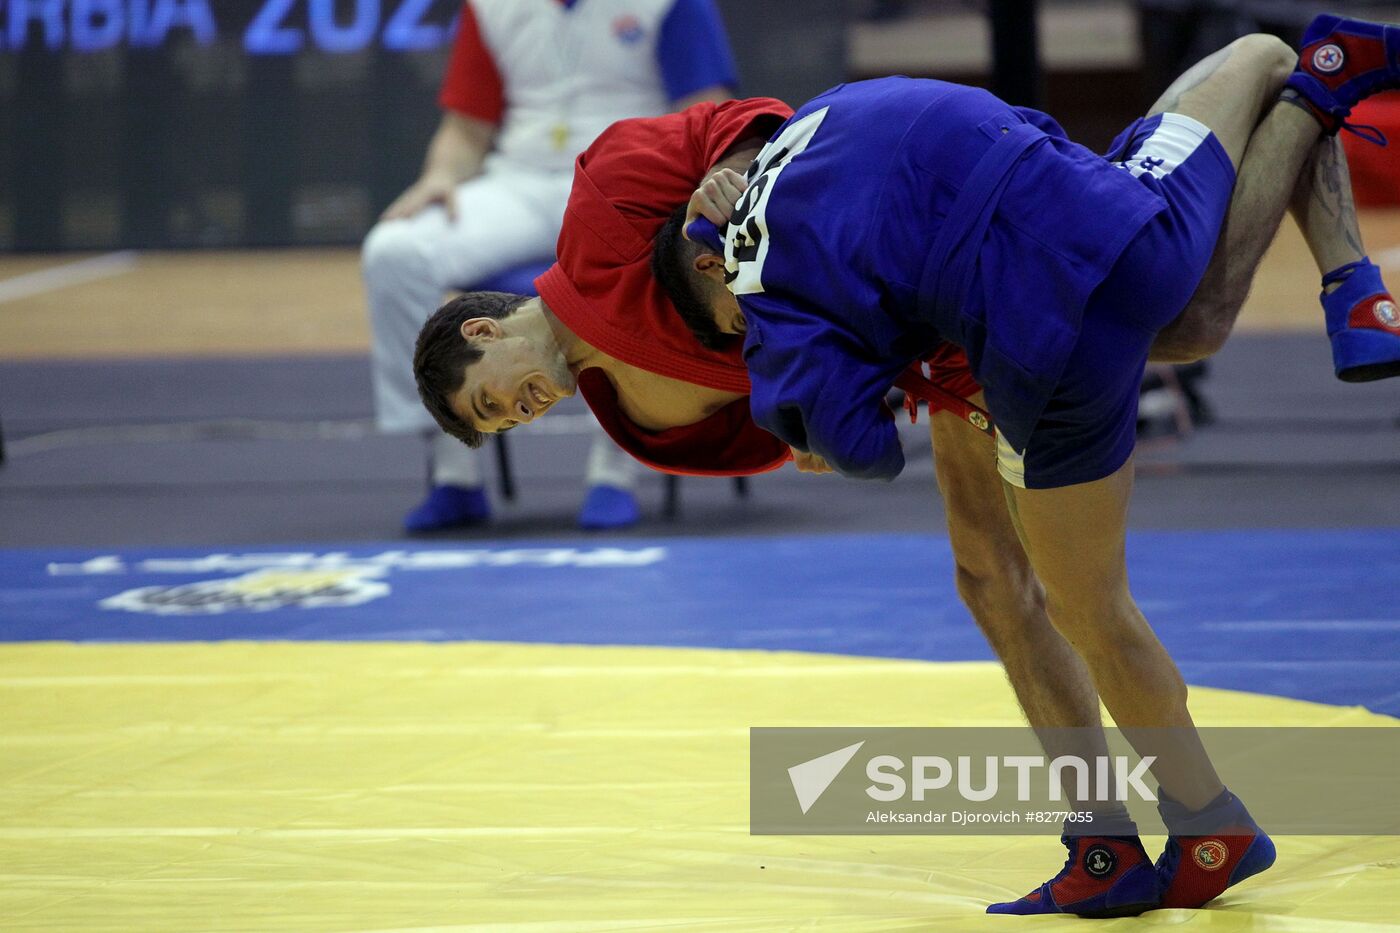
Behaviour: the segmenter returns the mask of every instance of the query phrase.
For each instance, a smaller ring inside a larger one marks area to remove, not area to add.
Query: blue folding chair
[[[552,264],[552,260],[544,262],[533,262],[510,268],[461,290],[466,291],[494,291],[533,296],[537,294],[533,284],[535,279],[544,273]]]

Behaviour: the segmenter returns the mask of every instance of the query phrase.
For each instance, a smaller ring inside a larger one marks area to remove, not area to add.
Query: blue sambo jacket
[[[793,447],[819,454],[844,475],[892,479],[904,467],[897,432],[883,398],[898,373],[944,338],[964,347],[1000,431],[1016,450],[1023,450],[1075,344],[1087,299],[1140,228],[1165,206],[1159,196],[1094,153],[1068,140],[1058,125],[1045,114],[1011,107],[985,91],[931,80],[888,78],[839,86],[802,106],[768,143],[749,170],[750,186],[724,236],[728,283],[744,310],[748,328],[744,352],[752,383],[751,408],[756,421]]]

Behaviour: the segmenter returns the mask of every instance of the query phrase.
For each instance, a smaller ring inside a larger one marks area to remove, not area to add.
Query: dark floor
[[[402,515],[424,489],[425,447],[414,439],[382,437],[371,432],[368,368],[364,358],[282,360],[0,364],[0,409],[9,457],[0,473],[0,547],[264,544],[388,539],[397,536]],[[1145,446],[1133,515],[1138,528],[1400,526],[1400,380],[1353,387],[1331,379],[1325,340],[1308,336],[1240,336],[1219,357],[1207,389],[1220,421],[1183,442]],[[923,423],[905,431],[910,467],[892,486],[800,475],[789,469],[753,479],[748,500],[738,500],[729,480],[684,479],[680,521],[662,520],[663,481],[648,475],[639,487],[647,520],[633,532],[643,536],[935,530],[943,526],[928,456],[917,453],[929,444]],[[582,432],[581,403],[571,401],[539,426],[513,433],[510,450],[520,492],[517,502],[498,507],[494,523],[462,538],[572,537],[587,438]]]

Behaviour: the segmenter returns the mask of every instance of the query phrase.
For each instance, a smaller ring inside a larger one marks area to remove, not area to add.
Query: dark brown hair
[[[465,339],[460,332],[462,323],[473,318],[503,319],[528,300],[528,296],[497,292],[470,292],[447,301],[425,323],[417,339],[413,362],[413,368],[419,394],[424,405],[443,430],[472,448],[479,448],[484,441],[484,434],[456,415],[450,404],[452,398],[460,391],[465,380],[466,368],[482,358],[482,350]]]

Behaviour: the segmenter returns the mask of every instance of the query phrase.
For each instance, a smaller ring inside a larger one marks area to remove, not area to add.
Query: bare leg
[[[930,420],[937,476],[943,494],[959,594],[1001,662],[1024,713],[1051,758],[1069,754],[1091,759],[1108,754],[1101,721],[1099,700],[1084,662],[1051,622],[1046,610],[1044,591],[1033,572],[1006,507],[1001,480],[995,471],[995,442],[949,413],[936,413]],[[1077,809],[1094,809],[1092,802],[1075,800],[1076,789],[1068,779],[1064,790]]]
[[[1187,363],[1216,353],[1230,333],[1252,283],[1258,264],[1274,237],[1295,190],[1286,180],[1301,177],[1322,133],[1317,121],[1299,107],[1277,99],[1296,58],[1280,41],[1250,35],[1192,68],[1154,105],[1153,112],[1169,110],[1194,117],[1213,129],[1237,165],[1237,183],[1215,252],[1193,299],[1180,316],[1160,332],[1150,354],[1154,362]],[[1239,82],[1247,72],[1254,75],[1252,85],[1233,109],[1218,96],[1231,93],[1226,79]],[[1319,223],[1314,233],[1318,246],[1309,241],[1316,255],[1329,235]],[[1191,85],[1187,79],[1211,65],[1210,76]],[[1264,117],[1256,126],[1247,121],[1253,107]]]
[[[1197,120],[1212,130],[1238,171],[1262,117],[1275,105],[1287,78],[1296,64],[1297,56],[1284,42],[1272,36],[1255,34],[1240,38],[1196,64],[1176,80],[1149,110],[1149,115],[1166,112],[1178,113]]]
[[[1231,332],[1263,255],[1273,240],[1285,209],[1291,210],[1322,274],[1364,257],[1343,149],[1338,139],[1322,137],[1319,123],[1301,107],[1276,99],[1249,137],[1238,165],[1236,186],[1216,251],[1191,303],[1178,318],[1160,332],[1150,355],[1155,362],[1187,363],[1216,353]],[[1292,65],[1293,53],[1273,61],[1281,52],[1277,45],[1247,37],[1193,67],[1154,106],[1152,112],[1186,112],[1215,129],[1207,109],[1214,104],[1206,94],[1209,78],[1230,59],[1237,65],[1259,69],[1266,76],[1262,88],[1275,99]],[[1296,177],[1293,188],[1279,182]],[[1247,41],[1254,45],[1246,50],[1236,48]]]
[[[959,594],[1005,667],[1008,678],[1032,727],[1083,727],[1100,725],[1099,702],[1084,666],[1067,641],[1053,627],[1046,612],[1044,592],[1034,574],[1006,509],[992,440],[951,415],[942,412],[930,419],[937,475],[945,503],[950,539],[956,563],[956,581]]]
[[[1308,161],[1298,179],[1289,207],[1303,234],[1320,272],[1324,274],[1365,257],[1365,252],[1358,227],[1345,155],[1339,138],[1321,138],[1314,146]]]
[[[1187,705],[1187,688],[1177,668],[1136,605],[1128,588],[1125,552],[1126,513],[1133,482],[1132,460],[1114,474],[1099,481],[1054,489],[1027,489],[1005,486],[1011,512],[1033,568],[1046,589],[1050,619],[1083,660],[1111,716],[1140,754],[1158,756],[1153,772],[1165,792],[1190,809],[1198,809],[1215,799],[1224,788],[1196,733]]]

